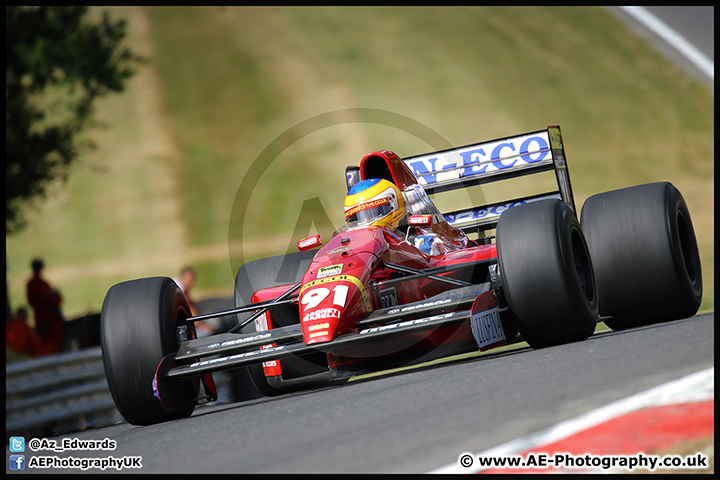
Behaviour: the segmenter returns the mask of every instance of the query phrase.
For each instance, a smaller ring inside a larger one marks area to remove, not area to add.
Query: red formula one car
[[[239,269],[235,287],[236,308],[191,318],[186,298],[172,279],[163,277],[139,279],[114,285],[108,292],[102,308],[102,351],[109,388],[120,412],[130,424],[150,424],[190,415],[198,402],[218,399],[212,373],[226,369],[246,373],[245,388],[269,396],[344,380],[349,376],[468,351],[489,349],[522,339],[535,349],[583,340],[594,333],[599,317],[614,330],[694,316],[702,296],[700,261],[689,211],[679,191],[669,183],[653,183],[590,196],[582,208],[582,223],[578,222],[559,126],[544,130],[403,159],[388,150],[366,154],[358,167],[347,167],[346,224],[325,243],[317,235],[298,242],[299,252],[250,262]],[[554,170],[557,190],[441,214],[427,195]],[[211,318],[231,318],[232,325],[227,332],[197,339],[193,322]]]

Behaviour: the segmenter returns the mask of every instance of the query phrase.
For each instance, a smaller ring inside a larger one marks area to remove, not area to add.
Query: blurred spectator
[[[40,258],[35,258],[31,263],[33,274],[27,283],[27,300],[34,312],[35,328],[41,340],[50,346],[52,354],[57,351],[63,346],[64,333],[63,325],[64,321],[60,307],[63,299],[59,292],[53,288],[41,275],[44,265]]]
[[[51,353],[53,352],[53,346],[43,342],[37,334],[28,324],[28,314],[25,308],[21,307],[17,309],[15,316],[6,323],[6,349],[28,356],[35,357]]]
[[[194,302],[191,298],[190,293],[195,284],[196,278],[196,273],[193,267],[187,266],[180,271],[179,277],[174,279],[187,298],[191,311],[191,315],[194,316],[198,315],[198,311]]]
[[[174,279],[185,295],[188,300],[192,316],[198,316],[199,312],[195,303],[191,297],[190,292],[194,286],[196,281],[196,273],[194,268],[190,266],[186,266],[181,271],[179,277]],[[217,327],[210,321],[197,321],[199,322],[194,322],[198,338],[210,335],[214,333]]]

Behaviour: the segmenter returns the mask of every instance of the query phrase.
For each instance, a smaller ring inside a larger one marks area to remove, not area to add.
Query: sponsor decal
[[[476,313],[473,313],[471,319],[471,329],[478,346],[482,350],[487,349],[493,346],[499,346],[506,343],[506,338],[501,323],[499,313],[497,308],[493,308]]]
[[[337,264],[329,266],[319,268],[316,279],[324,278],[329,276],[340,275],[342,272],[344,264]]]
[[[453,299],[445,299],[443,300],[439,300],[434,302],[430,302],[418,305],[405,307],[388,311],[388,314],[394,314],[403,312],[409,312],[414,310],[428,307],[437,306],[443,305],[451,302]]]
[[[432,223],[432,215],[411,215],[408,220],[408,224],[411,226],[430,226]]]
[[[330,255],[344,252],[345,251],[349,251],[349,247],[345,247],[344,246],[340,247],[327,251],[327,255]]]
[[[443,314],[426,318],[411,320],[403,322],[371,328],[358,332],[361,334],[365,334],[378,332],[390,330],[400,329],[406,327],[423,324],[431,321],[449,318],[455,314],[451,313]]]
[[[552,149],[562,149],[563,147],[562,142],[562,138],[560,130],[557,126],[553,128],[548,128],[548,132],[550,143]]]
[[[284,344],[279,346],[260,350],[255,350],[250,352],[242,353],[237,354],[226,357],[222,357],[204,361],[192,363],[189,367],[192,368],[209,365],[217,363],[221,363],[229,361],[257,355],[261,353],[273,353],[285,349]]]
[[[323,331],[319,332],[316,332],[309,335],[309,338],[313,338],[321,336],[325,336],[329,334],[329,332],[327,331]]]
[[[265,376],[276,376],[282,374],[282,369],[279,361],[273,360],[262,363],[263,369]],[[265,345],[260,347],[261,351],[262,350],[270,349],[278,345],[276,344]]]
[[[384,197],[379,199],[370,201],[356,206],[352,207],[345,211],[346,218],[360,211],[375,207],[389,203],[390,199],[388,197]]]
[[[435,183],[503,170],[552,160],[547,132],[537,134],[514,137],[509,139],[473,145],[440,154],[432,154],[404,159],[405,162],[413,172],[421,185],[430,185]]]
[[[255,320],[255,327],[257,332],[265,331],[269,330],[268,325],[271,325],[270,319],[268,310],[260,316]]]
[[[208,349],[219,347],[224,347],[228,346],[241,344],[255,340],[266,339],[270,337],[272,333],[264,333],[266,334],[261,334],[250,337],[245,337],[218,343],[214,343],[207,346]]]
[[[316,235],[302,240],[298,242],[298,249],[306,249],[313,246],[321,244],[320,235]]]
[[[321,329],[328,329],[330,325],[328,324],[330,323],[320,323],[322,324],[317,324],[309,326],[307,330],[310,332]]]
[[[488,217],[498,216],[510,208],[528,203],[524,201],[517,201],[499,205],[492,206],[492,207],[466,211],[453,215],[443,215],[450,225],[454,225],[472,221],[476,221]]]
[[[302,320],[304,322],[323,319],[328,318],[340,318],[340,310],[333,308],[322,308],[311,312],[305,315]]]

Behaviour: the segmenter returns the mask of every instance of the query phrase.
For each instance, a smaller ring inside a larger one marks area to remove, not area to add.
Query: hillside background
[[[101,102],[96,117],[108,127],[90,133],[98,148],[82,157],[65,185],[59,185],[29,214],[30,228],[6,240],[8,277],[11,307],[25,306],[24,287],[32,257],[44,257],[47,278],[63,292],[67,317],[99,311],[107,288],[121,281],[152,275],[174,276],[187,263],[199,270],[195,298],[232,297],[235,272],[243,261],[285,253],[300,234],[328,233],[343,222],[344,169],[372,150],[389,149],[403,157],[541,129],[554,124],[561,125],[578,210],[591,194],[647,182],[670,181],[685,195],[701,251],[704,285],[703,310],[714,310],[714,97],[704,85],[677,69],[602,7],[108,7],[113,16],[129,20],[128,45],[147,59],[123,94]]]

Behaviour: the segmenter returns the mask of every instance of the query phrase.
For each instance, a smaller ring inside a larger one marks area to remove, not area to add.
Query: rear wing
[[[506,138],[405,158],[404,162],[413,172],[427,194],[439,193],[527,175],[549,171],[554,169],[558,188],[542,194],[505,201],[500,203],[477,206],[468,209],[442,213],[449,224],[467,232],[476,230],[481,231],[495,228],[502,212],[516,205],[549,198],[558,198],[575,210],[573,195],[559,126],[550,126],[546,129]]]

